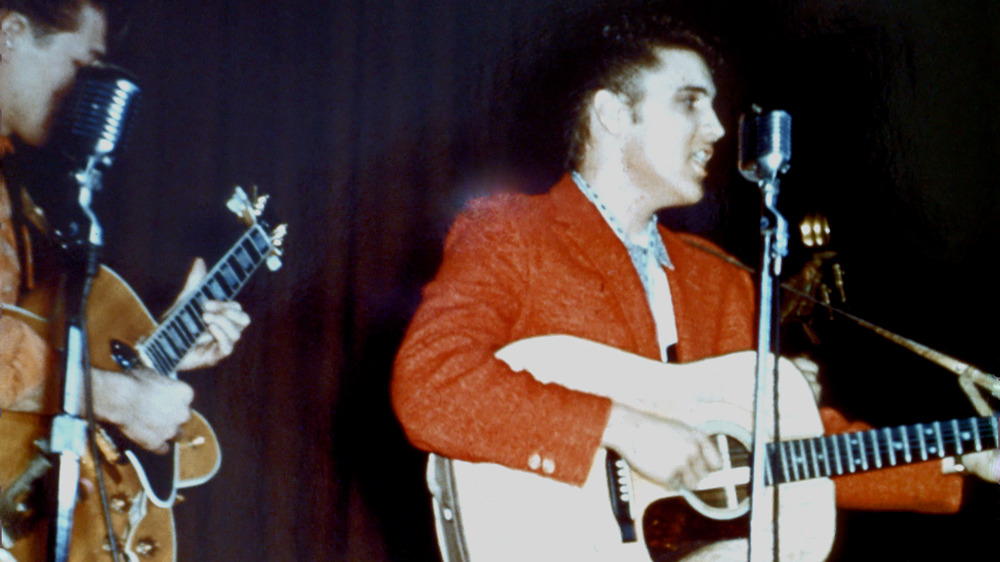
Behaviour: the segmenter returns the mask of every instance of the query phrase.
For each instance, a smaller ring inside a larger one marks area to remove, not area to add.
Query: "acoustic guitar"
[[[222,456],[213,429],[201,415],[194,411],[167,455],[156,455],[138,447],[110,428],[97,428],[97,441],[101,455],[96,461],[88,452],[81,460],[82,491],[74,515],[70,561],[90,561],[109,556],[109,538],[97,493],[95,461],[100,463],[107,487],[115,540],[129,561],[174,561],[175,546],[172,507],[177,498],[177,489],[198,485],[210,479],[219,469]],[[286,227],[280,224],[269,231],[261,218],[267,197],[255,197],[252,201],[240,187],[226,205],[250,227],[206,275],[202,283],[170,309],[158,324],[131,288],[112,270],[102,267],[92,283],[86,311],[89,354],[93,367],[126,372],[140,364],[165,376],[176,378],[176,366],[206,327],[201,318],[205,300],[229,300],[236,296],[256,270],[265,263],[272,271],[279,268]],[[0,550],[0,562],[6,554],[21,562],[44,559],[47,512],[38,487],[49,466],[44,452],[50,417],[4,410],[0,418],[0,518],[4,532],[4,550]],[[48,321],[59,317],[58,300],[50,289],[33,290],[18,306],[5,308],[3,313],[16,315],[49,341],[59,342],[58,323]]]
[[[719,396],[692,402],[677,418],[712,435],[724,457],[724,468],[708,475],[695,490],[670,490],[649,481],[617,459],[612,488],[605,468],[606,452],[601,449],[583,488],[493,464],[450,460],[453,498],[435,493],[435,502],[454,502],[440,507],[439,539],[445,549],[442,524],[459,528],[470,560],[584,560],[649,561],[654,546],[658,561],[746,559],[747,551],[752,411],[740,396],[746,393],[750,369],[738,375],[726,370],[745,352],[685,365],[683,376],[708,377],[707,386],[719,385]],[[770,519],[774,496],[777,489],[779,558],[783,560],[824,560],[832,547],[835,530],[834,488],[829,477],[881,469],[1000,447],[997,417],[969,418],[872,430],[859,433],[825,436],[813,395],[806,381],[793,370],[781,370],[778,393],[780,440],[767,444],[765,480],[770,494],[762,508]],[[678,365],[668,365],[573,336],[555,335],[525,339],[508,345],[496,354],[516,370],[525,370],[542,382],[608,396],[607,373],[621,373],[620,384],[628,384],[629,373],[661,371],[665,377],[676,376]],[[637,541],[624,543],[610,496],[618,496],[629,504],[636,523]],[[655,501],[658,534],[653,546],[643,534],[642,516]],[[655,408],[655,398],[637,397],[630,406],[651,411]]]

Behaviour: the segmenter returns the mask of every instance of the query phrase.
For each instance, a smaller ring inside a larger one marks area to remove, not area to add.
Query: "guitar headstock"
[[[259,224],[266,230],[268,226],[267,221],[260,219],[264,213],[269,196],[265,195],[258,195],[256,185],[251,188],[252,196],[248,196],[241,186],[237,186],[232,196],[227,202],[227,208],[232,212],[245,224],[249,227]],[[266,259],[266,265],[271,271],[275,271],[281,267],[281,257],[284,251],[283,245],[287,232],[287,225],[283,223],[272,228],[268,236],[270,241],[270,249]]]

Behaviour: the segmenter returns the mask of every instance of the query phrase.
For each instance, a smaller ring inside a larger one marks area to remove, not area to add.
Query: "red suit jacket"
[[[391,389],[394,408],[409,438],[417,447],[461,460],[493,462],[580,485],[586,478],[606,424],[610,405],[609,399],[536,382],[529,374],[514,372],[493,354],[510,342],[537,335],[571,334],[654,359],[660,359],[655,327],[643,287],[623,244],[567,175],[545,195],[533,196],[506,194],[473,201],[453,225],[446,242],[442,266],[428,287],[398,354]],[[675,269],[667,270],[678,328],[677,357],[683,362],[752,348],[756,322],[754,286],[747,272],[688,243],[712,246],[700,238],[659,228]],[[961,478],[941,475],[939,462],[837,479],[838,502],[841,506],[943,512],[956,510],[961,499]],[[829,409],[822,414],[829,431],[860,430]]]

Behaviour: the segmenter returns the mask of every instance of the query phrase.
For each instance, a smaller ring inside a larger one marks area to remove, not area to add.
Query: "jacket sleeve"
[[[504,205],[477,204],[455,222],[446,242],[442,264],[434,280],[424,290],[423,300],[412,321],[396,359],[391,387],[392,404],[411,442],[420,448],[461,460],[493,462],[579,485],[586,480],[606,424],[611,402],[607,399],[537,382],[528,373],[512,371],[493,354],[505,344],[530,334],[530,307],[527,303],[532,284],[533,261],[545,249],[528,243],[524,229],[514,223],[523,209],[517,209],[517,199],[509,198]]]
[[[849,509],[911,511],[930,513],[953,513],[959,510],[962,498],[963,480],[962,476],[942,474],[940,461],[929,461],[911,465],[886,469],[862,474],[834,477],[838,507]],[[821,415],[827,434],[835,434],[868,430],[872,427],[860,422],[850,422],[840,413],[830,408],[821,408]]]
[[[54,368],[56,359],[54,352],[40,337],[25,324],[12,318],[0,317],[0,409],[25,410],[33,410],[41,406],[46,374]]]

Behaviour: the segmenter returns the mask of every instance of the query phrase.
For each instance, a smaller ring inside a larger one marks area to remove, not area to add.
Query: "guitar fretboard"
[[[180,361],[191,348],[197,338],[206,328],[202,316],[204,303],[208,300],[231,300],[242,288],[253,274],[267,258],[271,249],[271,241],[266,232],[255,223],[207,274],[200,286],[184,301],[178,304],[147,340],[136,346],[138,350],[147,360],[150,366],[160,373],[166,375],[173,373]]]
[[[765,477],[766,484],[791,482],[813,478],[844,475],[937,459],[1000,447],[1000,434],[997,417],[981,417],[902,426],[798,440],[767,444],[768,472]]]

